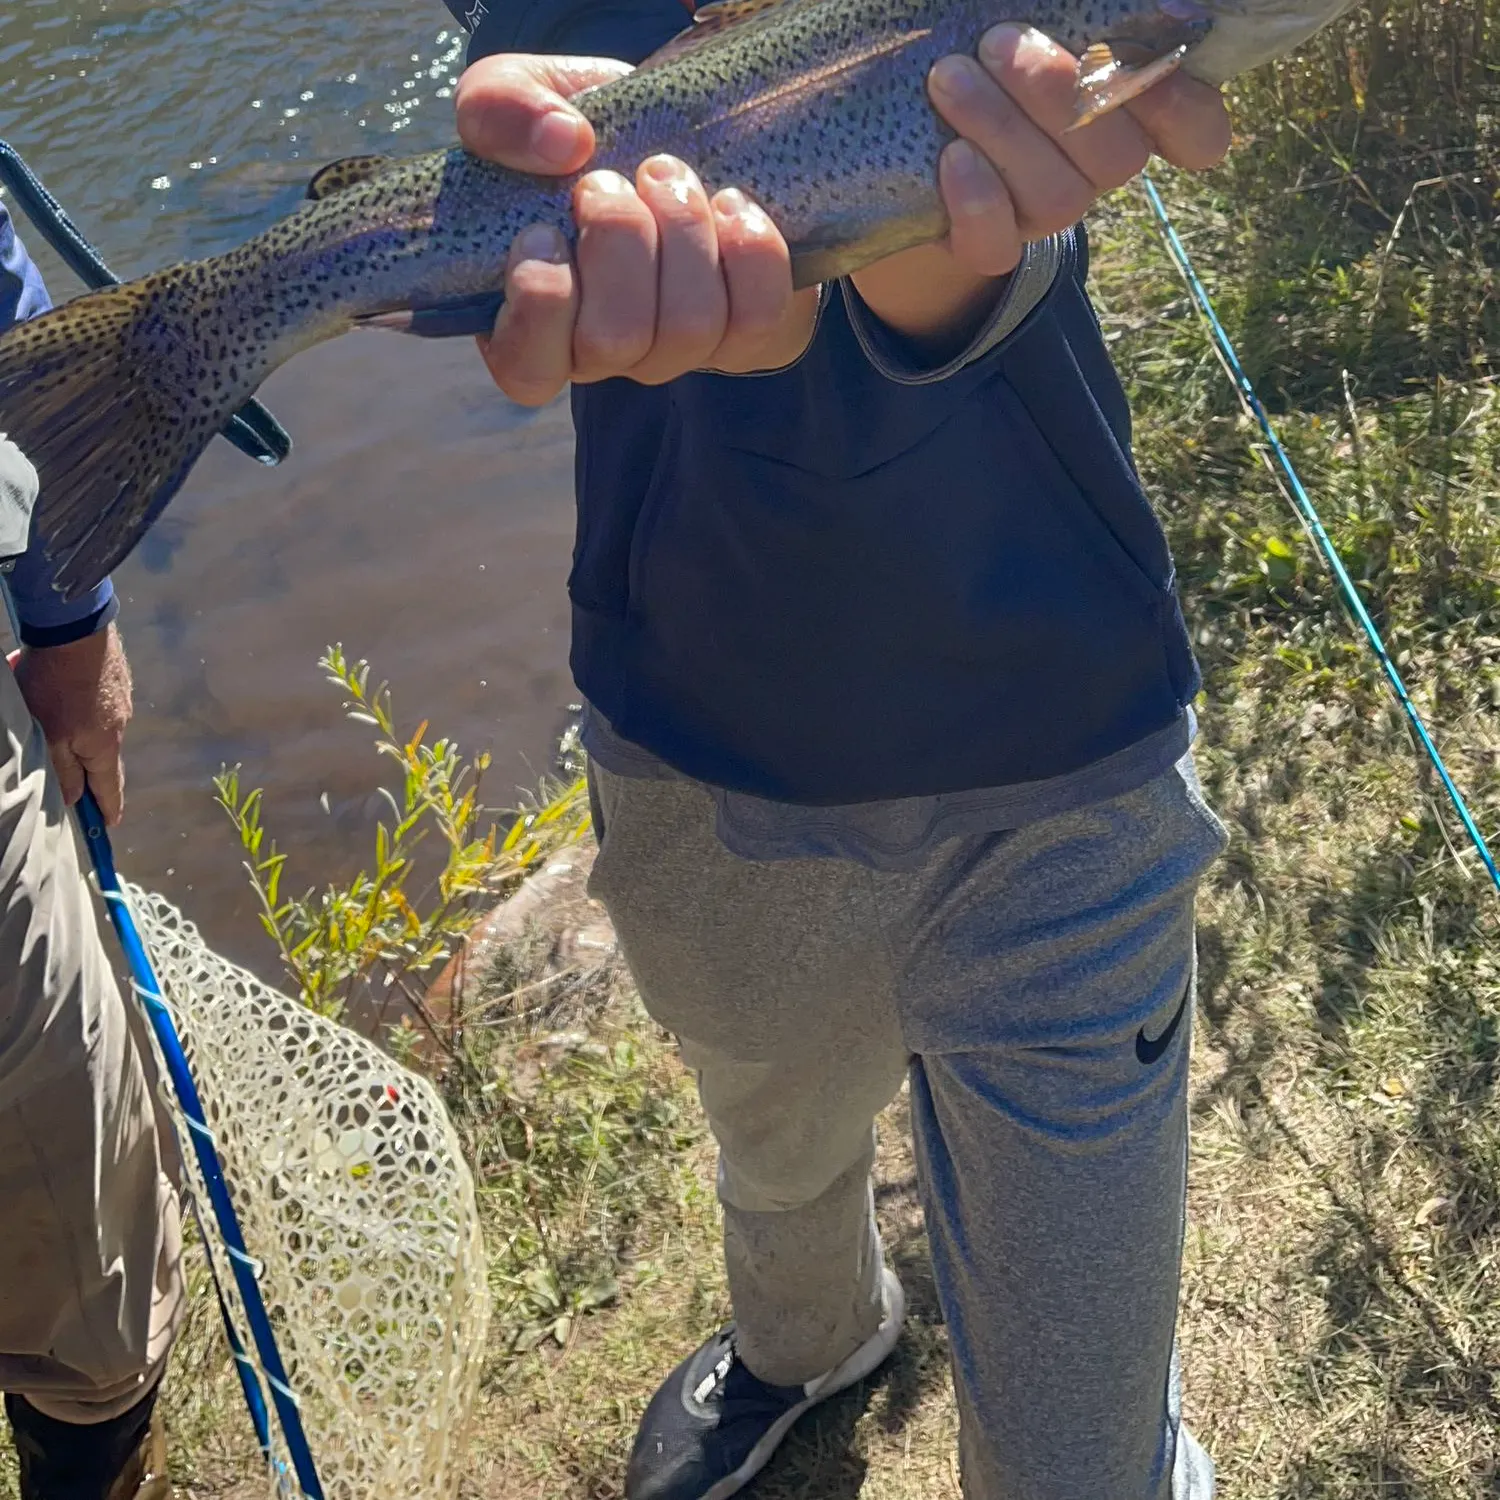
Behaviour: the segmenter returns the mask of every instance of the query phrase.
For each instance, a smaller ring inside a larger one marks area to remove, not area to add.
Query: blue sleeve
[[[0,202],[0,329],[8,328],[11,324],[32,318],[50,309],[51,303],[40,274],[14,232],[6,206]]]
[[[448,9],[471,36],[468,62],[500,52],[600,56],[638,63],[689,24],[693,7],[685,0],[445,0]]]
[[[22,642],[31,646],[61,645],[86,637],[107,625],[119,611],[110,579],[105,579],[97,588],[69,604],[53,589],[53,571],[36,540],[17,562],[7,579],[20,618]],[[15,234],[6,206],[0,203],[0,331],[47,311],[52,306],[42,278]]]

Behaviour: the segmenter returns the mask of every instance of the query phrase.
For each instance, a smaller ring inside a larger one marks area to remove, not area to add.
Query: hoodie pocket
[[[660,449],[643,497],[632,534],[627,565],[627,595],[629,611],[637,612],[642,597],[643,579],[652,542],[674,497],[683,487],[679,470],[681,446],[681,418],[674,401],[662,435]]]

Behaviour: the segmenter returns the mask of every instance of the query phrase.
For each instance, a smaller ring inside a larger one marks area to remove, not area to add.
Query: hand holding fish
[[[740,373],[783,366],[798,358],[812,334],[817,304],[816,288],[794,291],[787,243],[766,214],[735,188],[709,196],[692,170],[674,156],[656,155],[640,165],[633,184],[614,170],[590,171],[575,184],[571,203],[578,228],[574,256],[557,230],[539,224],[519,235],[508,258],[503,306],[492,333],[478,340],[496,386],[518,403],[542,406],[566,386],[624,375],[646,384],[663,383],[695,368]],[[591,124],[566,102],[571,95],[631,71],[613,60],[507,55],[476,62],[461,78],[457,99],[459,138],[472,153],[516,170],[563,175],[584,168],[595,150]]]
[[[997,279],[1015,269],[1025,245],[1079,223],[1100,196],[1128,182],[1146,166],[1152,153],[1186,170],[1205,170],[1220,161],[1230,146],[1229,116],[1219,91],[1181,72],[1172,73],[1129,102],[1075,129],[1081,62],[1038,30],[1001,24],[982,36],[977,60],[964,54],[941,58],[927,76],[933,105],[959,135],[939,157],[939,184],[951,225],[945,240],[893,255],[851,276],[863,300],[883,321],[939,358],[955,353],[993,305]]]
[[[624,376],[653,385],[705,367],[733,373],[776,368],[798,357],[812,332],[815,298],[792,290],[790,255],[780,233],[760,209],[732,188],[709,197],[689,167],[661,154],[642,164],[633,185],[617,172],[588,172],[574,187],[577,250],[571,261],[561,235],[542,225],[519,237],[508,260],[505,303],[492,334],[479,340],[492,377],[507,397],[527,405],[545,404],[567,384]],[[906,337],[937,350],[967,337],[1020,259],[1023,245],[1077,223],[1099,196],[1136,176],[1153,152],[1189,170],[1216,164],[1230,144],[1228,116],[1217,89],[1175,72],[1125,105],[1074,131],[1080,62],[1037,30],[1007,25],[986,32],[977,55],[943,57],[928,75],[932,104],[960,136],[939,157],[939,185],[952,228],[944,241],[896,254],[854,274],[855,285],[873,312]],[[562,175],[583,169],[594,152],[594,130],[567,99],[586,88],[621,77],[629,68],[612,60],[506,55],[480,61],[465,73],[458,90],[458,129],[467,150],[515,170]]]

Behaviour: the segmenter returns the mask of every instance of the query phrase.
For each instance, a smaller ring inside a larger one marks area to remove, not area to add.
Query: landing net
[[[210,950],[192,923],[162,897],[127,884],[128,896],[193,1075],[267,1310],[324,1495],[330,1500],[424,1500],[453,1493],[475,1397],[490,1310],[473,1182],[451,1122],[434,1087],[349,1029],[328,1021]],[[251,1348],[225,1245],[212,1231],[204,1237],[244,1347]],[[274,1431],[270,1493],[296,1494],[283,1438]],[[185,1171],[200,1203],[207,1190],[195,1154],[184,1148]]]

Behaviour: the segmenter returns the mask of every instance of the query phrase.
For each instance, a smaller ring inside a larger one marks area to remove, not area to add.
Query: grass
[[[1095,216],[1094,293],[1136,415],[1137,459],[1169,532],[1204,676],[1199,769],[1233,841],[1202,893],[1190,1200],[1181,1330],[1189,1414],[1235,1500],[1477,1500],[1500,1493],[1500,957],[1500,907],[1261,454],[1135,189],[1124,190]],[[1351,572],[1484,828],[1500,830],[1500,391],[1497,386],[1500,165],[1500,5],[1378,5],[1237,91],[1238,144],[1227,165],[1201,178],[1159,174],[1175,218]],[[559,974],[545,930],[507,950],[477,1036],[478,1073],[453,1100],[472,1145],[488,1221],[498,1317],[465,1495],[494,1500],[617,1500],[634,1421],[662,1373],[726,1314],[709,1140],[668,1042],[644,1016],[617,961]],[[891,1253],[911,1293],[911,1326],[888,1367],[805,1423],[755,1492],[760,1500],[948,1500],[958,1496],[946,1345],[927,1267],[902,1102],[884,1117],[877,1198]],[[248,1496],[244,1428],[202,1291],[170,1399],[182,1494]]]

